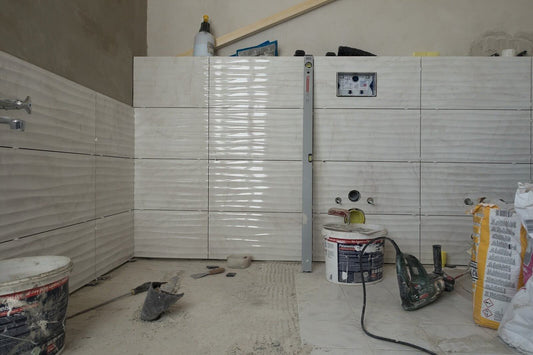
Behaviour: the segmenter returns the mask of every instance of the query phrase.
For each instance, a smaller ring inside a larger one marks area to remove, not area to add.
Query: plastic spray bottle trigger
[[[193,52],[193,56],[214,56],[215,42],[214,36],[210,32],[209,16],[205,15],[203,17],[203,21],[201,24],[200,31],[196,34],[194,43]]]

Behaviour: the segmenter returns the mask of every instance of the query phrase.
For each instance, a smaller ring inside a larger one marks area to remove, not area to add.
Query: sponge
[[[252,258],[250,255],[231,255],[227,257],[227,266],[228,268],[237,269],[244,269],[250,266]]]

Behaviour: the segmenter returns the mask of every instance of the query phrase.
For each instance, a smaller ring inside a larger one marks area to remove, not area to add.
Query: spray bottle
[[[193,52],[193,56],[214,56],[214,52],[215,42],[214,36],[210,32],[210,25],[208,21],[209,17],[206,15],[203,16],[203,21],[201,24],[200,31],[196,34],[194,44]]]

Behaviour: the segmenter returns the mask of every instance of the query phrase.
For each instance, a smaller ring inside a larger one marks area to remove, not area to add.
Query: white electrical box
[[[346,72],[337,72],[337,97],[375,97],[377,94],[377,73],[368,73]]]

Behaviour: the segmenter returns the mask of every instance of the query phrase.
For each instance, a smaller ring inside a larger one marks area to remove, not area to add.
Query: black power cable
[[[395,249],[397,254],[401,253],[399,248],[395,242],[391,238],[385,237],[378,237],[369,240],[367,244],[364,246],[359,255],[359,262],[363,291],[363,303],[361,315],[361,326],[365,334],[373,338],[380,340],[402,345],[410,347],[429,354],[436,355],[436,353],[417,345],[407,342],[385,337],[380,336],[373,334],[366,330],[364,323],[364,319],[366,306],[366,288],[364,276],[363,267],[362,257],[364,252],[368,246],[376,241],[381,240],[387,240],[392,243]]]

